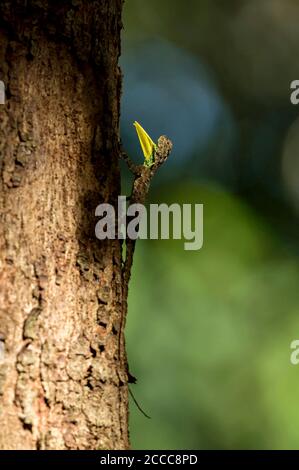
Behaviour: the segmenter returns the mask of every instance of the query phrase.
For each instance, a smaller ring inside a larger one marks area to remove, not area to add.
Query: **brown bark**
[[[0,106],[0,420],[0,449],[128,449],[128,405],[127,386],[120,383],[120,364],[118,352],[121,308],[121,256],[119,242],[99,242],[94,235],[96,206],[101,202],[116,202],[120,184],[118,163],[119,147],[119,101],[121,77],[117,63],[120,49],[121,9],[122,0],[74,1],[17,0],[0,2],[0,78],[6,84],[7,96],[6,104]]]

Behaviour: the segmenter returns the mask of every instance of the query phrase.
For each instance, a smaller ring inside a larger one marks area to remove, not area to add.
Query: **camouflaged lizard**
[[[130,197],[130,204],[140,204],[144,205],[149,191],[151,181],[158,169],[167,159],[172,149],[172,142],[165,136],[159,137],[157,146],[151,139],[139,124],[135,123],[135,125],[142,149],[144,154],[145,160],[143,165],[135,165],[124,152],[120,157],[125,160],[130,170],[134,176],[134,180]],[[119,339],[120,342],[119,347],[120,370],[126,372],[126,377],[120,377],[121,382],[126,383],[136,383],[135,377],[130,374],[127,361],[124,332],[127,314],[128,304],[128,292],[136,240],[126,237],[126,253],[122,268],[122,302],[121,323]],[[129,390],[133,399],[140,410],[145,414],[136,401],[130,389]]]

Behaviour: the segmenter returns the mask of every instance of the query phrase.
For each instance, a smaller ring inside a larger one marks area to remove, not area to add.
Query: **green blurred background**
[[[139,381],[132,389],[141,405],[153,419],[147,420],[131,402],[131,440],[134,449],[260,449],[299,448],[299,367],[290,363],[290,343],[299,337],[299,249],[298,226],[299,204],[299,108],[290,104],[290,82],[299,78],[299,5],[297,0],[125,0],[124,25],[121,65],[124,75],[121,128],[123,146],[137,163],[143,160],[132,122],[138,120],[154,139],[165,133],[174,141],[174,152],[155,179],[148,202],[204,203],[204,247],[198,251],[184,251],[183,241],[138,241],[130,289],[127,340],[130,368]],[[124,167],[123,191],[129,192],[130,178]]]

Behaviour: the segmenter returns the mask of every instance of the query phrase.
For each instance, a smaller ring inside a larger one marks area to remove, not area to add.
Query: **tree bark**
[[[119,105],[121,78],[119,67],[121,16],[122,0],[68,0],[63,2],[40,0],[17,0],[0,2],[0,78],[6,85],[6,103],[0,107],[0,449],[125,449],[129,447],[128,432],[128,400],[127,385],[119,381],[121,363],[119,359],[120,329],[122,296],[121,275],[121,250],[118,240],[99,242],[94,235],[96,206],[102,202],[116,203],[120,189],[119,160]]]

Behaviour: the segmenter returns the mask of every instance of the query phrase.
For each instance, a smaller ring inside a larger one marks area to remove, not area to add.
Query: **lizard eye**
[[[134,124],[144,156],[145,160],[144,164],[146,165],[144,166],[151,166],[154,162],[154,157],[157,146],[156,145],[147,133],[137,121],[135,121]]]

